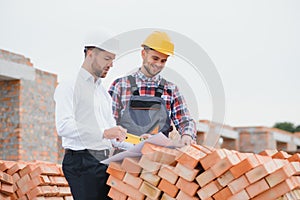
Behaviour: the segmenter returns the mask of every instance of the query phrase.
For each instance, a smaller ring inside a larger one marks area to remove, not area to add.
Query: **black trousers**
[[[108,200],[112,199],[107,196],[109,191],[110,187],[106,184],[109,174],[106,173],[107,167],[106,165],[100,163],[99,161],[106,159],[109,156],[102,153],[94,153],[87,150],[83,150],[81,151],[66,151],[63,161],[62,166],[63,171],[66,178],[71,189],[74,200]]]

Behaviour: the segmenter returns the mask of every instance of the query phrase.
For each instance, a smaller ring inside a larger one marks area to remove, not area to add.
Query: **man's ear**
[[[146,52],[147,54],[146,50],[143,49],[141,52],[141,55],[143,59],[146,57]]]
[[[87,52],[87,56],[91,57],[92,53],[94,49],[88,49]]]

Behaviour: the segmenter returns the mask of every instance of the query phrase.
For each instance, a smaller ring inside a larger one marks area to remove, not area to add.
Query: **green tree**
[[[274,123],[276,124],[272,127],[276,128],[290,132],[294,133],[295,131],[295,127],[293,123],[289,122],[277,122],[279,123]],[[299,127],[300,129],[299,125],[297,128]]]
[[[299,125],[295,128],[294,132],[300,132],[300,125]]]

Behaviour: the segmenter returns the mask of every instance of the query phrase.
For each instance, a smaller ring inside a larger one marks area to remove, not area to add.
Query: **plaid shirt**
[[[165,100],[166,105],[169,115],[173,122],[176,128],[181,135],[191,135],[195,140],[196,134],[196,126],[194,121],[191,117],[184,98],[180,93],[176,85],[170,82],[166,81],[163,93],[161,97]],[[132,95],[130,82],[127,76],[115,80],[110,87],[109,92],[112,97],[113,102],[112,104],[113,110],[113,114],[117,122],[122,115]],[[136,79],[136,83],[139,89],[140,96],[141,95],[155,96],[155,89],[158,87],[159,83],[162,78],[159,74],[154,77],[148,79],[140,70],[132,74]]]

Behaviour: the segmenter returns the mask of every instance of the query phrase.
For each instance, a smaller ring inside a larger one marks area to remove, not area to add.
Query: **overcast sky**
[[[76,75],[83,60],[82,47],[82,39],[87,30],[91,30],[97,27],[106,28],[118,34],[138,29],[153,28],[169,30],[183,35],[198,44],[212,61],[221,80],[225,96],[225,116],[224,123],[231,126],[271,126],[276,122],[288,121],[300,125],[300,21],[300,1],[294,0],[227,0],[209,1],[197,0],[193,1],[155,0],[149,1],[133,0],[111,1],[91,0],[82,1],[34,0],[19,1],[13,0],[0,0],[0,48],[29,57],[36,68],[56,74],[60,80]],[[211,120],[214,113],[218,113],[217,106],[212,103],[212,97],[210,89],[202,75],[193,73],[193,68],[189,63],[175,56],[168,61],[164,74],[168,79],[176,82],[186,97],[192,112],[196,120],[203,119]],[[140,66],[141,61],[138,50],[118,59],[104,83],[108,86],[113,79],[134,70]]]

